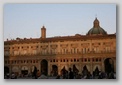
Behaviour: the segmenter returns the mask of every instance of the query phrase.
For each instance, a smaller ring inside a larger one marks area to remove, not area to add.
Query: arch
[[[22,66],[21,70],[28,70],[28,67],[26,66]]]
[[[68,66],[67,65],[62,65],[61,68],[62,69],[66,68],[64,69],[67,70],[68,70]]]
[[[28,67],[26,66],[22,66],[21,68],[21,72],[23,75],[27,75],[28,73]]]
[[[41,73],[45,75],[48,75],[48,61],[44,59],[41,61]]]
[[[32,65],[30,69],[30,72],[34,73],[32,72],[37,72],[37,67],[34,65]]]
[[[19,72],[19,68],[17,66],[13,66],[12,68],[12,72]]]
[[[78,74],[79,71],[76,65],[74,63],[73,66],[73,72],[77,74]]]
[[[57,65],[52,65],[52,71],[51,72],[53,76],[57,76],[58,74],[58,69]]]
[[[114,72],[114,63],[112,59],[111,58],[107,58],[104,60],[104,65],[105,71],[108,75],[110,72]]]
[[[93,76],[98,76],[100,71],[99,66],[100,65],[95,65],[93,71]]]
[[[97,67],[100,72],[101,70],[101,66],[99,65],[94,65],[93,70],[94,72]]]
[[[83,75],[87,75],[89,72],[89,66],[88,65],[84,65],[82,69],[82,73]]]
[[[66,74],[68,74],[68,69],[67,71],[64,65],[63,68],[61,70],[61,74],[63,77],[63,79],[66,78]]]
[[[4,66],[4,74],[5,76],[8,72],[9,74],[9,67],[8,66]]]
[[[90,66],[89,65],[85,65],[81,68],[84,69],[82,68],[87,68],[88,71],[90,71]]]

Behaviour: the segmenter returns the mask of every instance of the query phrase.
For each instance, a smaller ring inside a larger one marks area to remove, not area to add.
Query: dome
[[[94,21],[93,26],[93,28],[92,28],[88,31],[87,35],[106,35],[107,33],[104,29],[99,26],[99,20],[96,18]]]

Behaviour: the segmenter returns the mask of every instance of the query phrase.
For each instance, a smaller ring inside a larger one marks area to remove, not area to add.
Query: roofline
[[[62,36],[56,37],[42,38],[32,38],[28,39],[24,38],[25,39],[20,39],[12,40],[4,41],[4,45],[15,44],[28,43],[37,43],[41,42],[39,43],[47,42],[51,42],[64,41],[70,41],[81,40],[94,39],[103,39],[107,38],[112,37],[116,38],[116,34],[109,34],[107,35],[93,35],[89,36],[91,35],[86,35],[72,36]]]

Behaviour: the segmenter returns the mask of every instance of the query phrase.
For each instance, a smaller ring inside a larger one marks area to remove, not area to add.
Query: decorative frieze
[[[43,49],[45,49],[49,46],[47,45],[42,45],[41,48]]]
[[[57,49],[55,48],[59,47],[55,44],[49,46],[53,49]]]
[[[72,44],[71,45],[72,48],[77,48],[78,46],[78,44],[76,43]]]
[[[61,44],[60,46],[63,48],[67,48],[68,46],[68,44]]]

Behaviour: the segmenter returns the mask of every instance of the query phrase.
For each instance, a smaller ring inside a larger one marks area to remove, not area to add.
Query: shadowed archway
[[[53,76],[57,76],[58,74],[58,69],[57,65],[52,65],[52,72]]]
[[[87,75],[89,71],[88,70],[87,66],[85,64],[82,71],[83,76],[84,75]]]
[[[21,70],[21,74],[26,75],[28,74],[28,67],[26,66],[22,66]]]
[[[98,76],[100,71],[97,65],[94,71],[93,70],[93,75],[96,76]]]
[[[114,72],[114,63],[112,59],[110,58],[108,58],[104,60],[104,63],[105,71],[108,75],[110,72]]]
[[[48,61],[44,59],[41,61],[41,74],[43,74],[47,76],[48,74]]]
[[[78,74],[79,71],[75,65],[73,65],[73,72],[76,74]]]
[[[5,76],[8,72],[9,74],[9,67],[5,66],[4,67],[4,74]]]

